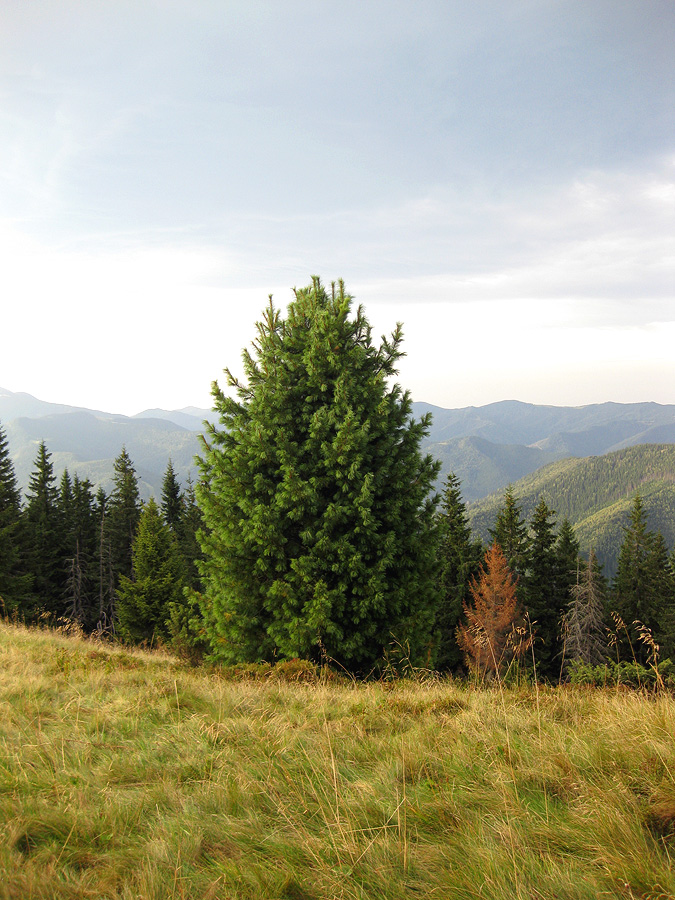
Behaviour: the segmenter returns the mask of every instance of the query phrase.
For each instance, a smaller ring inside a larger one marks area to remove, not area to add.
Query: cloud
[[[367,286],[369,295],[409,304],[417,299],[450,304],[530,298],[545,302],[577,298],[588,321],[644,322],[669,320],[672,316],[675,275],[672,235],[675,230],[675,185],[673,161],[667,158],[644,172],[593,172],[544,192],[512,194],[500,202],[471,193],[445,190],[367,212],[343,210],[282,218],[248,216],[237,224],[242,247],[255,247],[261,271],[273,277],[291,260],[305,259],[327,277],[345,276],[349,282]]]
[[[672,52],[675,22],[671,0],[642,5],[524,0],[504,5],[424,0],[418,5],[346,2],[154,3],[8,2],[0,14],[0,290],[8,308],[5,324],[16,337],[3,360],[0,383],[44,395],[45,379],[58,399],[90,405],[173,405],[207,402],[208,385],[224,365],[235,365],[270,291],[282,307],[311,274],[343,279],[382,332],[404,320],[409,354],[402,370],[419,398],[450,404],[565,385],[577,398],[599,383],[630,396],[629,368],[647,389],[671,370],[661,354],[673,323],[675,166]]]

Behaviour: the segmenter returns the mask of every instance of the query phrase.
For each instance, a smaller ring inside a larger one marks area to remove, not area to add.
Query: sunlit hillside
[[[116,649],[64,636],[0,625],[0,898],[288,898],[294,900],[433,897],[450,898],[662,898],[675,896],[675,741],[675,703],[672,697],[600,690],[511,688],[478,689],[449,682],[396,681],[361,684],[323,679],[293,665],[231,678],[218,671],[189,669],[168,656]]]

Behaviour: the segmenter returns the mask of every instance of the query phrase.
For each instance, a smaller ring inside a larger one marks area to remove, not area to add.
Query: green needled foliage
[[[387,385],[401,355],[401,325],[378,348],[372,344],[370,325],[360,307],[352,317],[351,300],[341,283],[328,293],[316,277],[308,288],[297,290],[284,320],[271,302],[258,325],[252,352],[243,351],[245,385],[226,371],[228,385],[236,389],[237,400],[227,396],[214,382],[213,395],[221,423],[209,429],[204,444],[198,498],[205,519],[200,538],[205,557],[201,568],[205,583],[203,606],[214,658],[227,661],[301,657],[318,659],[325,654],[352,670],[371,668],[394,641],[416,660],[426,660],[436,607],[435,546],[433,482],[439,465],[419,451],[431,419],[412,422],[410,395]]]
[[[183,563],[175,536],[162,519],[162,515],[155,501],[151,499],[141,512],[138,529],[133,546],[133,579],[120,575],[117,611],[119,619],[119,632],[124,639],[135,643],[146,641],[151,644],[158,641],[166,642],[169,635],[167,621],[170,615],[170,603],[181,603],[184,584],[184,572]]]
[[[76,474],[71,482],[67,469],[62,477],[59,501],[63,526],[62,540],[63,546],[64,569],[67,574],[65,596],[67,618],[77,622],[87,631],[96,627],[99,589],[98,584],[98,518],[92,486],[88,479],[80,480]]]
[[[503,504],[499,510],[494,526],[489,532],[491,540],[499,545],[514,576],[520,578],[526,570],[529,547],[527,533],[527,528],[523,517],[522,508],[514,493],[513,488],[510,484],[504,495]],[[524,593],[521,586],[520,594]]]
[[[613,604],[631,633],[639,662],[645,662],[649,650],[638,642],[639,628],[636,622],[646,626],[654,635],[659,643],[666,642],[669,650],[673,648],[674,642],[671,635],[662,632],[662,625],[671,619],[669,614],[673,604],[673,577],[668,562],[667,549],[661,533],[648,530],[647,517],[640,494],[635,496],[628,524],[625,528],[613,590]]]
[[[555,523],[555,514],[542,497],[531,519],[526,571],[523,578],[524,596],[531,623],[536,632],[537,669],[541,677],[554,678],[558,675],[560,667],[558,657],[559,652],[558,637],[560,619],[567,605],[569,598],[561,594],[557,566]]]
[[[440,563],[439,579],[441,595],[436,625],[436,638],[437,646],[436,665],[440,670],[456,669],[461,665],[463,656],[456,640],[456,633],[462,613],[463,606],[470,598],[469,586],[471,579],[477,575],[484,553],[481,542],[476,540],[472,536],[465,504],[462,498],[459,477],[450,472],[444,485],[437,517],[439,536],[439,548],[438,555]]]
[[[21,611],[29,618],[43,612],[60,617],[64,611],[63,606],[64,574],[62,568],[62,558],[61,531],[62,525],[51,455],[43,440],[39,446],[35,461],[35,467],[30,479],[25,514],[28,560],[29,569],[33,579],[33,606]]]
[[[0,426],[0,614],[18,614],[30,591],[32,578],[24,572],[24,545],[21,518],[21,498],[4,429]]]
[[[112,564],[115,575],[130,577],[132,569],[132,548],[140,516],[140,501],[138,483],[135,468],[124,446],[114,462],[113,488],[107,507],[108,511],[107,522],[111,551]]]
[[[162,485],[162,494],[161,509],[163,518],[166,524],[175,532],[180,521],[182,512],[182,502],[180,485],[173,466],[172,460],[170,458],[165,472]]]

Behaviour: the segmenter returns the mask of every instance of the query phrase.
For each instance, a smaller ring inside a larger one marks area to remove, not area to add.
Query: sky
[[[270,293],[281,310],[315,274],[328,283],[341,277],[380,335],[403,323],[405,339],[398,380],[416,399],[452,409],[506,400],[573,406],[607,401],[675,403],[675,0],[291,0],[3,0],[0,10],[0,386],[49,400],[130,415],[149,408],[211,407],[210,384],[227,366],[236,373]]]

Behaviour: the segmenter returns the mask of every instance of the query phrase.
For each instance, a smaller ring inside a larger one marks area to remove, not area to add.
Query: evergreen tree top
[[[196,491],[205,521],[201,534],[212,637],[225,659],[317,654],[320,646],[344,663],[370,665],[395,633],[402,636],[414,608],[418,610],[420,642],[432,619],[435,528],[432,489],[439,465],[418,450],[431,418],[412,421],[410,394],[387,384],[401,355],[402,326],[376,346],[362,308],[352,314],[352,299],[339,281],[327,291],[316,277],[308,287],[296,290],[284,318],[271,300],[257,325],[253,346],[243,352],[244,382],[225,369],[228,385],[236,390],[230,398],[214,382],[212,395],[221,422],[207,430],[200,467],[203,476]]]
[[[8,442],[4,430],[0,424],[0,516],[6,513],[13,519],[21,510],[21,498],[11,457]]]
[[[51,508],[57,504],[58,492],[55,486],[55,478],[51,456],[44,441],[40,441],[34,465],[35,467],[30,477],[28,491],[27,490],[28,510],[40,505]]]
[[[509,485],[505,491],[503,503],[497,515],[494,526],[490,531],[490,536],[493,542],[499,545],[512,571],[519,576],[525,571],[528,546],[527,527],[524,520],[521,507],[514,493],[513,485]]]
[[[179,525],[181,518],[183,507],[183,501],[181,488],[173,466],[172,460],[170,458],[163,478],[162,489],[161,511],[165,523],[175,531]]]
[[[125,446],[116,458],[114,462],[113,489],[109,498],[112,506],[131,508],[138,508],[140,504],[140,496],[135,468]]]

